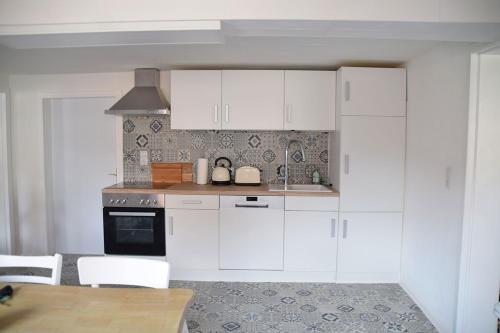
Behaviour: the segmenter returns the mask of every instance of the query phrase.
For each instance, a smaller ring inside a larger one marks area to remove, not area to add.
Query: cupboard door
[[[338,226],[337,225],[338,216],[337,212],[294,211],[293,211],[285,211],[285,244],[284,267],[285,271],[319,272],[326,271],[336,271]]]
[[[361,117],[341,116],[340,149],[341,166],[340,171],[340,211],[402,211],[403,205],[404,175],[405,147],[405,117]]]
[[[221,129],[221,70],[183,70],[181,71],[171,71],[171,129]]]
[[[284,130],[312,130],[331,131],[335,130],[335,95],[336,73],[332,71],[287,71],[285,73],[285,115]]]
[[[280,70],[222,70],[222,102],[223,106],[222,129],[243,130],[283,130],[284,81],[284,71]]]
[[[167,259],[173,270],[177,269],[210,270],[217,270],[219,265],[218,260],[218,246],[219,238],[218,215],[218,210],[195,210],[173,209],[166,209]]]
[[[406,73],[405,69],[399,68],[372,68],[342,67],[337,74],[339,79],[340,103],[340,111],[342,115],[359,115],[382,116],[404,116],[406,113]]]
[[[376,283],[378,279],[385,280],[388,278],[397,279],[400,271],[400,260],[402,225],[402,213],[341,213],[339,217],[339,235],[337,269],[338,276],[340,281],[352,280],[352,282],[368,280]]]

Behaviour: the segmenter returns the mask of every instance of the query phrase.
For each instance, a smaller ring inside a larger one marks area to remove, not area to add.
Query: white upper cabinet
[[[284,70],[222,70],[222,129],[241,130],[283,130],[283,123],[284,85]]]
[[[313,71],[285,70],[285,115],[284,130],[313,130],[330,131],[335,130],[335,97],[336,73],[333,71]]]
[[[341,120],[341,128],[340,139],[341,143],[340,160],[341,167],[340,174],[340,211],[402,211],[403,205],[404,177],[405,145],[405,117],[353,117],[343,116]]]
[[[219,70],[182,70],[178,71],[171,71],[171,129],[221,129],[221,78],[222,72]]]
[[[339,95],[337,96],[340,106],[339,112],[343,115],[391,116],[406,116],[406,73],[405,69],[399,68],[373,68],[343,67],[337,72],[339,85]]]

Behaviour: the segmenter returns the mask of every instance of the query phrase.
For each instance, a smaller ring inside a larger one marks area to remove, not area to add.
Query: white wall
[[[407,160],[401,284],[414,299],[442,333],[454,332],[457,300],[462,221],[466,151],[469,85],[469,72],[470,54],[475,46],[464,44],[444,44],[414,59],[407,64],[408,92],[407,119]]]
[[[383,0],[378,1],[368,0],[349,1],[341,0],[255,0],[251,1],[219,0],[142,0],[139,6],[136,0],[89,0],[85,1],[73,0],[40,0],[36,1],[26,0],[1,0],[0,5],[0,22],[5,25],[26,24],[49,24],[95,22],[157,21],[166,20],[245,19],[283,19],[395,21],[475,22],[494,21],[500,22],[500,2],[493,0]]]
[[[458,332],[463,333],[488,332],[492,333],[497,332],[497,320],[492,311],[493,306],[498,300],[500,284],[500,241],[500,207],[499,203],[500,193],[500,136],[498,132],[500,125],[500,54],[498,55],[479,55],[477,59],[478,66],[473,66],[473,84],[471,90],[472,101],[469,128],[469,142],[468,153],[466,199],[464,214],[464,228],[461,271],[458,328]]]
[[[58,97],[109,96],[120,96],[127,92],[133,85],[133,72],[122,73],[77,74],[61,75],[19,76],[10,76],[12,102],[13,182],[13,217],[18,230],[17,236],[18,240],[17,252],[24,254],[42,254],[48,252],[47,235],[46,189],[45,182],[44,159],[43,98]],[[161,83],[167,97],[169,89],[169,72],[162,72]]]

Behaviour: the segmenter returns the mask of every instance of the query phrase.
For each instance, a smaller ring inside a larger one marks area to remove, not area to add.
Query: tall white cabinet
[[[337,95],[341,114],[355,116],[406,116],[406,73],[405,69],[397,68],[378,68],[356,67],[343,67],[338,72],[338,82],[341,93]]]
[[[406,74],[404,69],[362,68],[344,67],[337,72],[337,117],[335,134],[331,136],[330,153],[338,163],[330,166],[330,175],[335,187],[340,191],[339,218],[339,230],[340,234],[338,247],[337,278],[338,282],[395,282],[399,281],[405,160],[406,114]]]
[[[340,162],[342,166],[340,173],[340,182],[341,192],[340,203],[342,211],[401,211],[403,202],[404,161],[405,147],[405,117],[347,116],[342,116],[341,123],[340,144]]]

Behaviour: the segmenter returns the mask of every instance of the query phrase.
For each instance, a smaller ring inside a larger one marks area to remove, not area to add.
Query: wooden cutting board
[[[173,184],[187,182],[192,182],[192,163],[151,163],[152,183]]]

